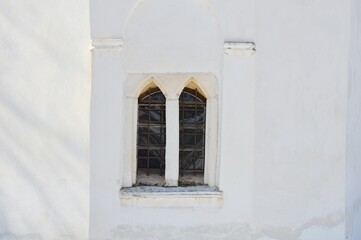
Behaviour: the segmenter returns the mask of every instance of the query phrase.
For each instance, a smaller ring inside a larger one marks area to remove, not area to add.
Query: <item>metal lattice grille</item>
[[[179,147],[180,145],[179,154],[180,163],[179,161],[180,173],[181,175],[187,172],[204,172],[205,148],[205,132],[206,98],[195,89],[185,88],[182,93],[179,99],[179,124],[180,132]]]
[[[165,113],[165,97],[159,88],[150,88],[138,98],[138,116],[137,139],[137,167],[138,171],[142,171],[148,174],[151,172],[157,172],[161,175],[164,175],[165,163],[165,150],[166,136]]]

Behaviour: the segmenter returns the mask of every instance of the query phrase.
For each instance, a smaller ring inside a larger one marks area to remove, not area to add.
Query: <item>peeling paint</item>
[[[324,217],[313,218],[296,229],[293,229],[285,227],[265,227],[261,229],[254,234],[251,239],[254,240],[259,240],[265,237],[269,237],[276,240],[299,240],[304,231],[313,227],[323,228],[327,228],[329,229],[333,228],[342,223],[344,223],[344,212],[339,211],[328,215]]]
[[[307,222],[295,229],[284,227],[264,227],[257,231],[253,231],[249,223],[237,223],[233,222],[224,224],[214,225],[182,226],[184,227],[175,226],[153,225],[119,225],[112,230],[113,239],[122,240],[151,240],[155,239],[174,240],[184,240],[188,239],[195,240],[209,240],[216,239],[233,240],[235,239],[242,240],[298,240],[303,239],[303,235],[307,235],[311,232],[316,232],[320,229],[328,228],[329,230],[334,229],[338,234],[339,230],[338,228],[344,221],[344,213],[340,211],[328,215],[325,217],[312,218]],[[333,234],[336,239],[337,235]],[[342,225],[340,229],[343,229]]]
[[[120,240],[153,240],[157,239],[172,240],[212,240],[219,239],[226,240],[245,239],[249,239],[250,231],[250,224],[244,224],[236,223],[232,223],[215,225],[199,226],[186,226],[182,227],[176,226],[152,225],[120,225],[116,227],[113,231],[113,239]]]

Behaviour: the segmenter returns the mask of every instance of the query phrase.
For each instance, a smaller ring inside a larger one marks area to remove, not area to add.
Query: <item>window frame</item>
[[[186,86],[179,97],[179,178],[178,182],[187,185],[193,185],[202,184],[204,180],[205,160],[205,146],[206,124],[206,110],[207,100],[198,89],[196,85],[195,88],[190,88]],[[201,113],[201,119],[197,119],[199,113]],[[189,99],[185,99],[187,95],[192,97]],[[188,118],[187,122],[184,121]]]
[[[139,164],[140,158],[147,159],[147,167],[143,168],[137,167],[137,175],[140,172],[146,173],[148,175],[152,172],[158,172],[159,175],[164,175],[165,167],[165,157],[166,135],[165,106],[166,104],[166,99],[162,91],[157,87],[151,87],[148,89],[138,97],[138,108],[137,131],[137,164]],[[153,157],[149,155],[152,148],[154,151],[154,149],[164,153],[156,157],[161,159],[159,162],[159,168],[152,167],[150,162]],[[159,111],[159,120],[151,120],[151,111]],[[146,121],[139,116],[140,111],[145,112],[148,112]],[[162,100],[158,100],[152,99],[153,94],[161,94]],[[140,150],[147,150],[147,156],[140,157],[139,154]],[[153,127],[159,128],[159,133],[153,133],[149,130]],[[151,141],[151,136],[155,137],[159,137],[159,142],[155,143]],[[146,143],[140,143],[141,136],[146,136],[147,140]],[[141,129],[147,129],[147,132],[140,132]],[[156,107],[160,109],[158,110],[151,109]]]
[[[206,109],[205,156],[204,184],[214,188],[219,186],[218,136],[218,82],[216,77],[210,73],[198,73],[194,74],[186,73],[178,73],[176,74],[128,74],[125,83],[124,119],[123,134],[123,158],[121,162],[122,183],[122,187],[131,187],[136,184],[137,164],[137,158],[136,154],[137,146],[137,140],[138,98],[143,91],[151,84],[156,85],[163,93],[166,98],[166,134],[167,138],[166,145],[166,156],[165,179],[167,186],[177,186],[179,177],[179,104],[178,99],[182,91],[189,83],[193,83],[199,87],[204,96],[207,100]]]

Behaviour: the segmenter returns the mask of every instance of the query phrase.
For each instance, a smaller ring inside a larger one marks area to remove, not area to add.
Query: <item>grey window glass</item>
[[[150,88],[138,98],[138,114],[137,137],[137,170],[147,173],[159,173],[160,175],[164,175],[165,165],[165,150],[166,136],[165,113],[165,97],[159,88]]]
[[[195,89],[185,88],[181,94],[179,100],[179,147],[180,145],[179,154],[179,170],[181,175],[188,172],[197,172],[204,173],[205,149],[205,125],[206,103],[206,98]]]

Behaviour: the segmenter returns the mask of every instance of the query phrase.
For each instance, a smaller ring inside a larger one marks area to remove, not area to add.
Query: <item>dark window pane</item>
[[[193,157],[198,158],[204,157],[203,156],[203,151],[201,150],[199,151],[194,151],[193,153]]]
[[[165,101],[165,97],[164,96],[161,92],[157,92],[157,93],[151,95],[151,99],[153,100],[160,101]]]
[[[146,134],[138,134],[138,144],[145,145],[143,144],[148,144],[148,135]]]
[[[152,150],[149,150],[149,156],[152,157],[161,157],[163,155],[163,151],[160,149],[156,149]]]
[[[138,112],[138,116],[139,122],[147,122],[149,117],[149,111],[145,110],[139,110]]]
[[[188,128],[184,127],[183,130],[184,133],[188,133],[192,134],[195,133],[196,128],[195,130],[193,125],[192,127],[191,125],[191,128]]]
[[[150,117],[150,121],[153,122],[160,122],[161,120],[161,115],[160,117],[161,111],[151,110],[149,113]]]
[[[152,145],[160,145],[162,143],[161,140],[161,135],[149,135],[149,144]]]
[[[180,170],[180,174],[187,171],[198,171],[204,172],[204,157],[205,155],[204,150],[205,128],[205,122],[206,100],[200,93],[193,89],[185,88],[182,93],[179,99],[179,132],[180,130],[179,140],[180,150],[179,148]]]
[[[150,158],[150,169],[160,169],[161,164],[160,163],[160,158]]]
[[[165,135],[166,131],[165,120],[165,98],[159,88],[153,88],[140,95],[138,101],[138,142],[137,148],[138,168],[146,169],[148,173],[151,168],[153,170],[158,169],[160,174],[164,174],[165,158]]]
[[[194,162],[194,169],[196,170],[200,170],[204,168],[203,163],[203,159],[195,159]]]
[[[204,135],[196,135],[196,145],[200,146],[198,145],[204,145]]]
[[[188,110],[184,112],[184,119],[186,123],[194,122],[195,120],[195,115],[196,117],[195,112],[196,111],[192,111]]]
[[[148,133],[148,127],[143,127],[139,126],[138,129],[138,133]]]
[[[197,116],[196,119],[197,123],[202,123],[204,120],[204,111],[200,111],[202,112],[197,112]]]
[[[138,169],[143,169],[147,168],[147,158],[139,158],[138,156],[138,167],[137,165]]]
[[[182,100],[185,101],[189,101],[193,102],[197,100],[196,99],[193,95],[186,93],[185,92]]]
[[[195,129],[195,131],[198,135],[199,134],[205,135],[204,130],[203,128],[199,128]]]
[[[161,126],[150,126],[148,129],[149,133],[154,134],[160,134],[161,132]]]
[[[138,156],[139,158],[143,157],[147,157],[148,155],[148,150],[146,149],[138,149]]]
[[[193,135],[184,135],[186,134],[183,135],[184,139],[183,141],[184,145],[195,145],[195,136]]]

